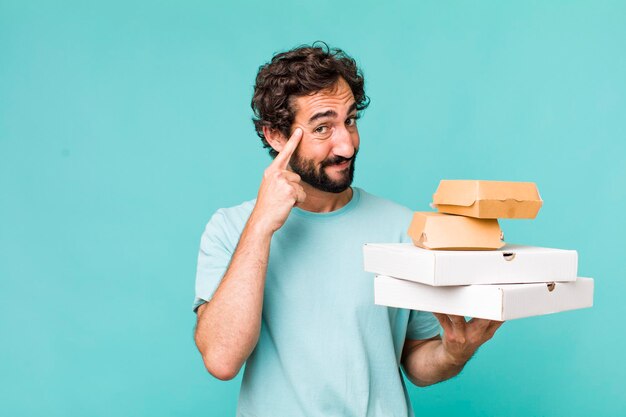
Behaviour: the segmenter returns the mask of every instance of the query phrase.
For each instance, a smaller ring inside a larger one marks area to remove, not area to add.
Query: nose
[[[354,154],[355,148],[358,144],[353,141],[358,140],[358,133],[351,133],[344,125],[335,130],[335,134],[333,138],[333,153],[334,155],[346,158],[351,158]],[[356,138],[353,136],[356,135]]]

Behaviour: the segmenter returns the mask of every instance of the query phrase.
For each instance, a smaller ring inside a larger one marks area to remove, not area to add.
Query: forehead
[[[316,113],[328,110],[334,110],[338,113],[342,110],[346,111],[355,101],[351,88],[343,78],[339,78],[337,82],[327,89],[322,90],[310,95],[296,97],[293,102],[296,112],[296,119],[302,118],[307,119]]]

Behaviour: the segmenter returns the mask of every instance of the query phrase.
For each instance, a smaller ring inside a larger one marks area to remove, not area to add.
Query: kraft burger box
[[[472,180],[442,180],[433,197],[433,202],[432,206],[442,213],[461,215],[483,219],[511,218],[526,219],[534,219],[543,203],[535,184],[531,182],[519,182]]]
[[[368,243],[363,246],[364,264],[365,271],[435,286],[448,286],[478,284],[497,284],[555,282],[569,282],[577,280],[578,256],[577,251],[569,250],[517,245],[507,245],[494,251],[457,251],[424,249],[409,243]]]
[[[500,248],[506,244],[502,241],[503,235],[497,219],[480,219],[462,216],[450,215],[434,212],[415,212],[407,233],[412,239],[415,245],[426,249],[459,250],[491,250]]]
[[[406,309],[434,312],[502,321],[526,317],[541,315],[582,308],[592,307],[593,303],[594,280],[590,278],[579,278],[572,282],[567,282],[524,284],[476,285],[445,287],[436,287],[377,274],[375,278],[375,304]]]

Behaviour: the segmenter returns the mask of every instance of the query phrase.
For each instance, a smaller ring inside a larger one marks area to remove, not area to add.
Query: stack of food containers
[[[433,197],[433,205],[439,212],[415,212],[408,233],[414,244],[367,243],[364,247],[364,265],[366,271],[375,273],[375,303],[381,305],[496,320],[505,320],[552,313],[593,306],[594,279],[577,277],[577,251],[569,250],[505,244],[497,218],[535,218],[542,204],[535,183],[518,182],[463,180],[443,180]]]

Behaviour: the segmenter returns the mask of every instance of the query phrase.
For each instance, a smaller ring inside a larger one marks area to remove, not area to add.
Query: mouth
[[[349,159],[340,163],[329,165],[330,168],[335,168],[333,169],[341,170],[345,169],[349,167],[352,161],[353,160]]]

